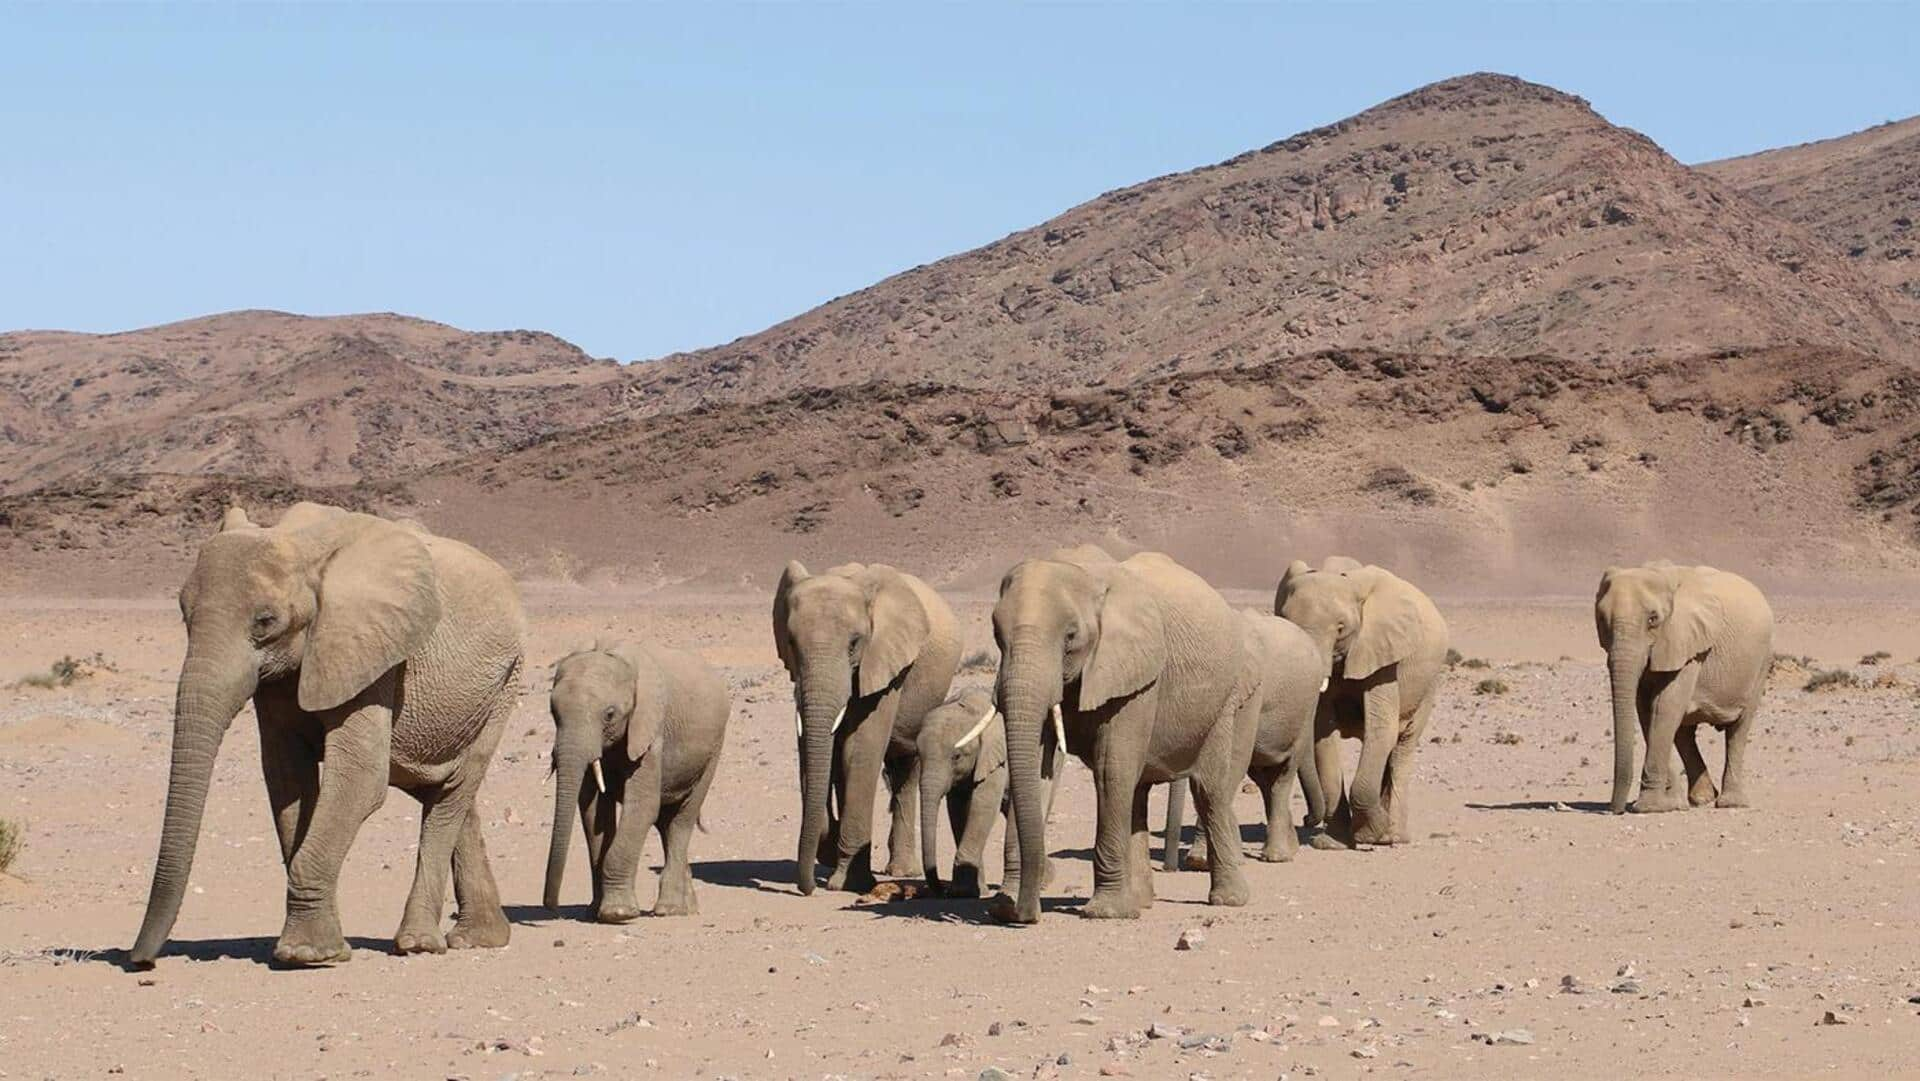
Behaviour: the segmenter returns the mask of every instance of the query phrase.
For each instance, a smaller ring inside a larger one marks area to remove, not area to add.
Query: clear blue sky
[[[111,331],[248,306],[325,313],[394,309],[474,329],[540,328],[624,361],[723,342],[915,265],[993,240],[1116,186],[1222,159],[1346,115],[1426,82],[1481,69],[1512,73],[1586,96],[1608,118],[1645,132],[1683,160],[1698,161],[1834,135],[1920,112],[1920,4],[1464,5],[1433,3],[1290,6],[373,7],[0,7],[0,326]]]

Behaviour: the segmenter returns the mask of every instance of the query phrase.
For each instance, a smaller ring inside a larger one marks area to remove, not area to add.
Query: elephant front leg
[[[320,775],[319,757],[314,747],[292,722],[266,707],[256,706],[262,716],[259,728],[263,774],[284,866],[289,866],[311,819],[319,789]]]
[[[919,860],[917,831],[918,792],[920,769],[919,758],[915,755],[888,761],[885,766],[886,780],[889,790],[890,810],[887,875],[901,879],[918,875]]]
[[[1345,789],[1341,744],[1342,736],[1336,724],[1335,709],[1329,695],[1323,694],[1316,712],[1313,751],[1316,775],[1321,785],[1324,814],[1318,828],[1310,835],[1309,842],[1313,848],[1325,850],[1339,850],[1347,847],[1343,840],[1351,835],[1351,810]]]
[[[1672,760],[1674,756],[1677,733],[1691,699],[1698,672],[1697,665],[1690,664],[1654,692],[1647,740],[1646,757],[1639,797],[1628,809],[1634,813],[1658,813],[1684,809],[1687,805],[1685,792],[1673,770]]]
[[[325,764],[310,821],[289,863],[285,924],[272,954],[278,964],[313,965],[350,960],[351,953],[340,926],[337,908],[337,886],[341,866],[362,823],[383,804],[388,786],[392,714],[385,706],[367,705],[333,718],[325,736]]]
[[[873,889],[877,881],[872,870],[873,821],[874,805],[884,765],[884,755],[889,741],[892,711],[877,708],[858,722],[858,726],[842,740],[845,782],[834,869],[827,883],[828,889],[864,893]],[[882,696],[884,702],[898,697],[897,689]]]
[[[1097,730],[1093,755],[1096,795],[1096,834],[1094,850],[1094,892],[1080,912],[1084,917],[1098,919],[1137,918],[1140,908],[1132,866],[1136,821],[1144,828],[1144,812],[1136,816],[1136,803],[1151,712],[1126,717],[1142,707],[1142,699],[1157,698],[1152,688],[1127,703]]]
[[[1349,794],[1353,827],[1352,836],[1355,845],[1382,845],[1392,843],[1392,826],[1390,812],[1384,800],[1386,772],[1390,756],[1399,744],[1400,726],[1400,695],[1394,665],[1372,676],[1364,692],[1364,723],[1362,751]]]
[[[988,779],[974,784],[954,822],[957,841],[952,880],[946,891],[948,896],[975,898],[982,896],[984,880],[984,853],[1005,792],[1005,773],[1002,769]],[[949,795],[950,803],[956,797]]]
[[[622,787],[621,813],[607,848],[605,863],[605,893],[594,917],[602,923],[625,923],[639,917],[643,911],[636,896],[636,881],[647,833],[653,829],[660,816],[661,780],[659,754],[648,754],[636,765],[627,768]]]
[[[1687,797],[1690,805],[1696,807],[1714,803],[1719,794],[1708,771],[1708,767],[1697,741],[1698,724],[1682,724],[1676,732],[1675,741],[1684,768]]]

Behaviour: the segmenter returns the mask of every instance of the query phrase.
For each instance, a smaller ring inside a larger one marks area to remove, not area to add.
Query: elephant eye
[[[609,705],[605,709],[603,715],[604,721],[610,723],[615,719],[617,711],[614,706]]]
[[[1659,612],[1650,612],[1647,618],[1648,627],[1658,626],[1661,619]]]
[[[261,611],[256,613],[252,621],[252,631],[255,637],[262,637],[272,630],[277,620],[276,615],[270,611]]]

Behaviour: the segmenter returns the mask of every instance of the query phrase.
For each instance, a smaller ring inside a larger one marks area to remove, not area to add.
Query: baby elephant
[[[548,909],[557,909],[568,853],[568,814],[576,805],[585,834],[592,869],[594,914],[600,922],[625,923],[642,913],[633,889],[648,827],[658,828],[666,855],[653,916],[686,915],[697,911],[688,859],[688,844],[718,764],[730,707],[726,685],[720,676],[696,655],[646,644],[624,642],[576,652],[557,662],[550,702],[556,730],[553,758],[557,792],[543,900]]]
[[[916,741],[920,773],[921,841],[925,879],[930,890],[942,893],[938,852],[938,814],[941,800],[948,800],[948,817],[956,843],[952,882],[943,888],[947,896],[976,897],[982,896],[982,864],[985,847],[1001,808],[1007,785],[1005,722],[995,708],[990,690],[970,690],[927,713]]]
[[[1315,714],[1324,684],[1325,663],[1310,637],[1300,627],[1278,617],[1243,609],[1246,653],[1261,688],[1261,714],[1248,775],[1264,795],[1267,829],[1262,861],[1281,862],[1292,860],[1299,843],[1288,811],[1296,773],[1307,804],[1307,825],[1317,825],[1325,816],[1325,805],[1313,755]],[[1170,870],[1183,866],[1177,858],[1184,809],[1185,783],[1177,781],[1170,785],[1166,826],[1167,851],[1165,869]],[[1203,825],[1183,865],[1189,871],[1209,868],[1208,839]]]

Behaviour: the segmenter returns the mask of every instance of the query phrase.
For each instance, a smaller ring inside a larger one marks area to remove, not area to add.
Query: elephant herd
[[[1129,918],[1154,901],[1147,812],[1150,787],[1169,783],[1168,861],[1177,857],[1184,793],[1190,789],[1200,827],[1186,866],[1210,873],[1209,904],[1244,905],[1250,898],[1232,800],[1247,777],[1265,798],[1265,861],[1290,860],[1299,842],[1287,807],[1296,781],[1305,794],[1311,843],[1321,849],[1408,843],[1413,764],[1448,664],[1448,627],[1429,597],[1388,570],[1339,557],[1287,566],[1270,613],[1236,610],[1202,578],[1162,553],[1118,559],[1085,545],[1018,562],[1002,579],[991,622],[1000,660],[993,685],[951,693],[964,638],[950,605],[920,579],[887,565],[848,564],[817,573],[789,562],[772,598],[775,650],[793,684],[800,807],[795,884],[810,895],[824,866],[829,890],[873,888],[873,802],[884,777],[891,809],[886,871],[950,896],[984,896],[984,852],[995,823],[1005,819],[1003,885],[987,909],[1001,923],[1035,923],[1050,873],[1046,832],[1056,784],[1069,753],[1091,771],[1096,797],[1093,892],[1079,910],[1087,918]],[[166,942],[185,894],[216,752],[226,730],[250,698],[259,720],[263,771],[287,877],[286,922],[272,954],[281,965],[313,965],[348,959],[336,905],[340,867],[359,827],[396,787],[423,806],[415,877],[394,942],[402,954],[505,945],[509,935],[473,800],[520,692],[526,626],[511,577],[482,553],[411,523],[302,502],[265,528],[234,508],[203,547],[179,597],[189,642],[180,673],[165,813],[147,910],[129,960],[150,965]],[[611,642],[576,651],[556,662],[550,694],[555,795],[543,901],[557,908],[576,813],[586,842],[595,919],[623,923],[642,914],[635,887],[647,831],[658,830],[665,854],[653,915],[697,912],[688,848],[719,761],[730,711],[726,681],[696,655],[644,642]],[[1709,568],[1655,563],[1604,572],[1594,608],[1612,691],[1614,812],[1747,805],[1746,752],[1771,656],[1772,617],[1764,597],[1741,577]],[[1726,730],[1726,766],[1716,790],[1696,741],[1700,723]],[[942,802],[956,846],[950,877],[941,876],[938,836]],[[1631,804],[1636,724],[1647,750],[1637,800]],[[1350,779],[1340,759],[1343,738],[1362,742]],[[451,930],[441,928],[449,879],[457,911]],[[1670,769],[1678,748],[1685,782]]]

